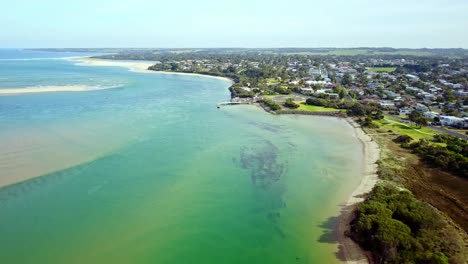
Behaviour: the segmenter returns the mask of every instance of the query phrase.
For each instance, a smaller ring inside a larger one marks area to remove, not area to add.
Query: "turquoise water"
[[[19,88],[40,85],[113,85],[119,88],[82,92],[62,92],[0,96],[0,179],[44,176],[0,188],[0,260],[5,263],[336,263],[337,244],[332,241],[330,222],[339,214],[340,206],[359,183],[362,166],[362,147],[345,121],[333,118],[302,116],[273,116],[254,106],[234,106],[217,109],[215,104],[229,98],[227,81],[201,77],[135,73],[124,68],[79,66],[68,60],[59,59],[64,54],[35,52],[25,55],[24,51],[0,50],[0,88]]]

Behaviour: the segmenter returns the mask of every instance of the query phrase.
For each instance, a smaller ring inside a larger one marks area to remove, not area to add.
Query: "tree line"
[[[374,263],[464,263],[461,242],[456,233],[452,230],[444,219],[429,205],[417,200],[410,192],[393,186],[380,184],[376,186],[363,203],[359,205],[355,218],[351,224],[351,230],[349,235],[365,249],[372,251]]]

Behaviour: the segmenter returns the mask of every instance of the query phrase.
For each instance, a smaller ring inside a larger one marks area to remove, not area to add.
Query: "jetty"
[[[234,98],[230,101],[227,101],[221,102],[216,105],[218,109],[219,108],[222,106],[233,105],[249,104],[252,104],[258,101],[257,100],[255,97],[254,99],[248,98]]]

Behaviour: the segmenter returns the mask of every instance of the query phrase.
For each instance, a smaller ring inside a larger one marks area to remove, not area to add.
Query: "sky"
[[[225,47],[267,48],[278,47],[368,47],[420,48],[468,48],[468,0],[321,0],[244,0],[226,1],[216,0],[77,0],[73,1],[55,0],[0,0],[0,48],[121,47],[152,48]]]

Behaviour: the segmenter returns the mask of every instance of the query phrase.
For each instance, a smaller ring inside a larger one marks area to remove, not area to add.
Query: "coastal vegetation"
[[[454,176],[462,176],[463,172],[457,173],[451,168],[436,167],[438,158],[435,154],[444,156],[445,162],[451,162],[454,168],[462,168],[461,164],[456,164],[464,160],[460,159],[467,141],[455,137],[439,134],[423,134],[407,127],[398,130],[388,125],[363,128],[378,142],[381,149],[381,157],[378,163],[378,174],[381,182],[360,206],[352,223],[353,227],[348,234],[364,248],[372,252],[375,263],[465,263],[468,253],[465,249],[468,239],[466,232],[468,228],[467,208],[468,201],[466,196],[462,190],[468,188],[466,178]],[[420,204],[422,210],[411,208],[410,212],[421,214],[418,219],[439,219],[438,224],[427,229],[423,228],[424,236],[413,233],[412,223],[415,219],[394,219],[396,215],[394,198],[401,191],[407,192],[413,201]],[[384,224],[390,222],[400,227],[398,232],[390,228],[387,237],[381,237],[378,229],[380,222]],[[366,208],[374,206],[376,201],[381,203],[377,205],[389,210],[393,213],[389,215],[369,212]],[[359,221],[367,221],[365,215],[375,220],[373,228],[367,229],[362,226],[358,229],[356,225]],[[406,132],[411,131],[418,135],[426,135],[422,140],[415,139]],[[451,245],[447,251],[447,245],[440,244],[441,237]],[[411,233],[410,245],[404,238]],[[386,239],[393,239],[394,244],[386,244]],[[421,254],[427,257],[432,256],[433,259],[420,259]],[[372,123],[378,124],[384,120],[379,120]],[[397,224],[394,220],[402,222]]]
[[[375,263],[463,263],[463,254],[460,239],[439,213],[427,204],[417,200],[409,191],[387,184],[378,184],[364,202],[358,206],[356,217],[351,225],[351,235],[355,241],[359,242],[362,247],[372,252]]]
[[[280,110],[281,108],[281,106],[272,100],[270,99],[265,98],[260,101],[260,103],[261,103],[265,104],[270,110],[275,111]]]
[[[429,165],[468,179],[468,142],[457,137],[446,135],[435,135],[432,142],[421,138],[418,142],[410,143],[406,142],[402,142],[402,146],[410,149],[420,157]],[[444,145],[438,144],[433,144],[436,143],[441,143]]]
[[[288,108],[290,108],[294,109],[299,108],[300,105],[293,100],[292,98],[288,98],[288,100],[287,98],[283,105]]]
[[[367,117],[370,120],[379,120],[383,118],[382,112],[377,105],[373,104],[368,104],[366,105],[356,101],[333,100],[329,100],[318,98],[308,98],[305,103],[307,105],[327,108],[328,109],[335,109],[346,110],[347,116],[354,116],[363,118]]]

